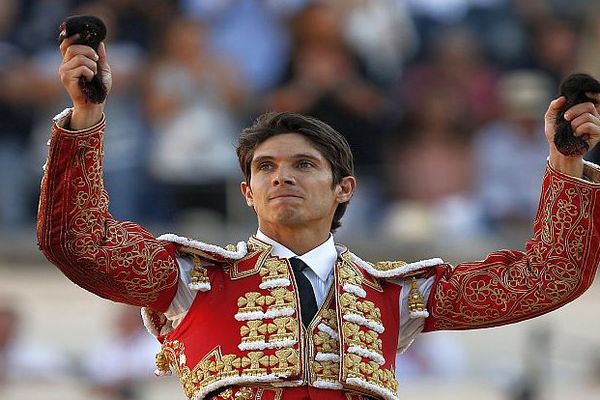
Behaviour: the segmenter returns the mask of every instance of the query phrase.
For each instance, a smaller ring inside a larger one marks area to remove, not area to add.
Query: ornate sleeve
[[[524,252],[503,250],[492,253],[483,261],[461,264],[455,267],[441,266],[436,268],[435,281],[427,305],[430,315],[425,322],[424,331],[470,329],[497,326],[516,322],[535,317],[556,309],[580,296],[593,282],[600,259],[600,175],[598,167],[586,162],[584,173],[592,182],[567,176],[548,166],[544,176],[540,203],[534,223],[534,236],[528,241]]]
[[[150,233],[140,226],[131,222],[115,220],[108,212],[109,198],[103,186],[102,168],[103,158],[103,139],[105,127],[104,117],[98,124],[85,130],[74,132],[62,127],[70,118],[70,113],[64,113],[56,117],[49,143],[49,153],[42,180],[38,212],[37,231],[38,245],[47,259],[54,264],[72,281],[83,288],[100,296],[114,301],[149,307],[158,311],[166,310],[177,290],[178,272],[175,247],[156,240]]]

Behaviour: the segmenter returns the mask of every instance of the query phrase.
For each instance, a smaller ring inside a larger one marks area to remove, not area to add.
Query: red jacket
[[[174,243],[156,239],[139,225],[114,220],[108,212],[108,198],[102,184],[103,122],[81,132],[70,132],[54,124],[41,190],[38,223],[38,241],[43,254],[76,284],[104,298],[148,308],[147,324],[155,329],[164,343],[159,362],[178,373],[189,398],[197,398],[224,386],[259,382],[266,388],[300,385],[365,393],[380,398],[395,399],[394,359],[401,330],[400,315],[411,310],[415,317],[426,317],[422,330],[469,329],[502,325],[538,316],[561,306],[581,295],[593,282],[599,260],[600,185],[567,176],[548,167],[544,178],[540,205],[534,224],[534,237],[527,243],[526,252],[503,250],[491,254],[483,261],[450,266],[437,261],[409,264],[399,262],[370,264],[343,250],[334,269],[335,281],[323,305],[307,330],[299,322],[298,295],[287,261],[270,256],[268,246],[255,239],[249,241],[246,250],[230,251],[216,247],[194,248],[173,237]],[[163,315],[174,297],[180,280],[177,257],[192,256],[198,265],[193,271],[192,282],[198,293],[183,322],[170,331]],[[402,293],[403,283],[414,279],[420,285],[425,282],[433,283],[424,309],[419,309],[418,293]],[[586,163],[586,175],[600,183],[600,169]]]

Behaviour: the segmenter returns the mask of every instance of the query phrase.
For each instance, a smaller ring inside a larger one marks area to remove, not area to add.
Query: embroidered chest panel
[[[347,389],[390,399],[396,399],[397,386],[394,374],[394,363],[398,332],[398,304],[399,288],[395,286],[383,298],[384,289],[378,281],[368,278],[348,259],[339,260],[334,270],[335,280],[323,304],[308,328],[304,328],[300,318],[300,301],[292,271],[287,260],[272,256],[258,257],[250,255],[256,265],[240,262],[214,273],[205,271],[210,282],[211,291],[197,293],[194,304],[178,328],[168,336],[159,355],[160,362],[167,363],[179,377],[189,399],[198,399],[217,389],[232,385],[265,384],[269,387],[299,386],[305,384],[324,389]]]

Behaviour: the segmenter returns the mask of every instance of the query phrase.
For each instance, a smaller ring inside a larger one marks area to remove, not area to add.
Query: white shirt
[[[304,269],[303,273],[309,280],[313,288],[318,306],[321,306],[330,287],[333,281],[333,276],[332,271],[337,259],[337,253],[332,235],[330,234],[328,239],[318,246],[306,253],[298,255],[286,247],[267,236],[258,229],[256,238],[272,246],[271,254],[278,257],[288,259],[294,257],[301,259],[309,268]]]

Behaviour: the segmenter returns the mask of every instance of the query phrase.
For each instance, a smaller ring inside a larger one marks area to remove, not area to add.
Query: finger
[[[63,83],[68,83],[73,80],[77,80],[83,76],[87,81],[91,81],[95,75],[94,71],[84,65],[78,67],[65,72],[62,76]]]
[[[598,111],[593,103],[589,102],[577,104],[570,108],[565,112],[564,116],[567,121],[570,121],[585,113],[590,113],[598,117]]]
[[[96,73],[97,73],[98,66],[96,62],[85,56],[80,54],[72,58],[68,61],[63,64],[60,69],[62,71],[66,71],[77,68],[82,65],[87,67]]]
[[[600,137],[600,127],[597,123],[591,122],[585,122],[577,127],[577,128],[573,130],[575,136],[579,136],[584,138],[588,138],[593,136]]]
[[[65,54],[68,47],[72,45],[80,38],[80,34],[75,34],[68,37],[61,41],[59,48],[60,51],[63,58]]]
[[[566,97],[562,96],[560,96],[552,101],[549,105],[547,112],[546,110],[545,118],[549,119],[554,120],[556,117],[560,112],[561,108],[565,105],[566,101]]]
[[[102,63],[106,61],[106,55],[107,57],[106,48],[104,42],[101,42],[98,47],[98,50],[99,62],[103,62]]]
[[[98,50],[98,54],[99,58],[98,59],[98,63],[99,69],[105,71],[109,71],[110,69],[108,65],[106,48],[103,41],[99,45]]]
[[[99,58],[98,54],[89,46],[83,45],[79,45],[75,44],[68,47],[63,58],[63,63],[66,62],[75,57],[82,55],[96,62]]]
[[[600,118],[590,113],[585,113],[581,115],[580,115],[574,119],[570,122],[571,126],[574,131],[578,129],[578,127],[587,123],[591,123],[593,124],[600,125]]]

